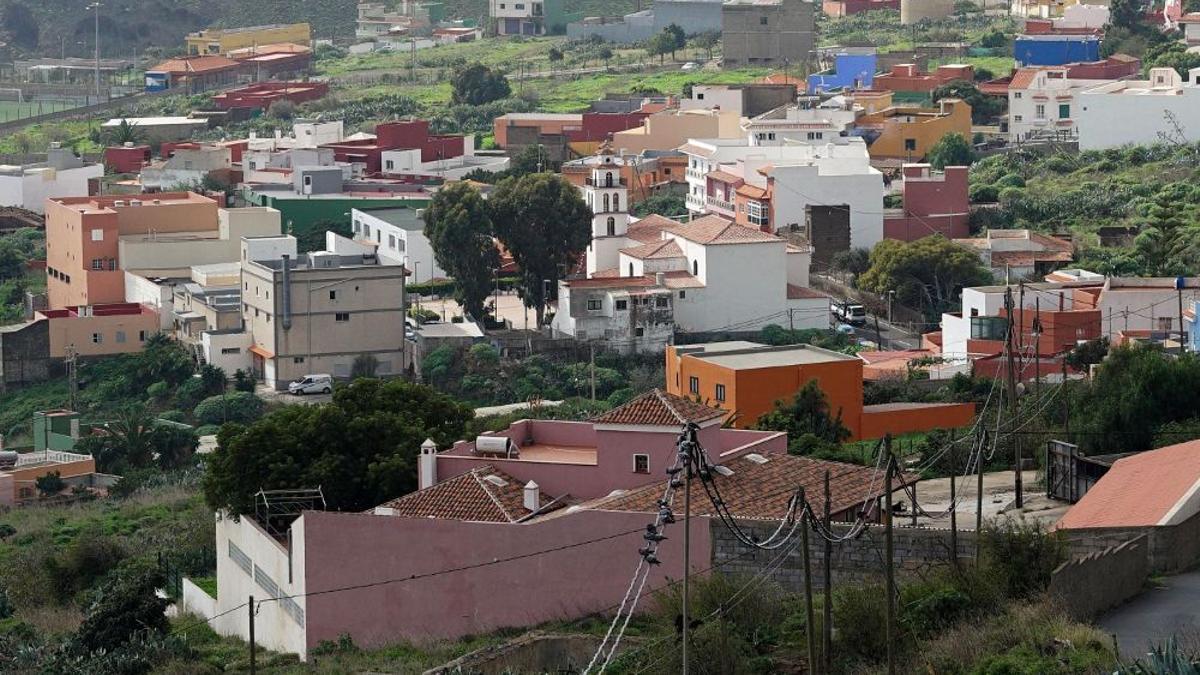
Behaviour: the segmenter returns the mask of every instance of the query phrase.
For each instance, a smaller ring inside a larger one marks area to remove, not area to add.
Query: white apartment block
[[[1080,92],[1110,82],[1106,80],[1085,80],[1068,78],[1066,67],[1046,67],[1042,68],[1021,68],[1015,73],[1009,86],[1009,133],[1011,141],[1016,142],[1038,137],[1073,138],[1078,135],[1077,117],[1079,113],[1078,96]]]
[[[822,144],[834,140],[853,127],[856,116],[856,111],[833,107],[812,107],[788,105],[767,112],[743,122],[741,126],[751,144],[757,146],[782,145],[788,142]]]
[[[732,201],[727,194],[715,195],[710,186],[731,177],[758,188],[773,187],[773,227],[775,231],[803,229],[810,207],[843,207],[849,211],[850,246],[871,248],[883,238],[883,174],[871,166],[866,144],[861,138],[838,138],[822,144],[788,141],[780,145],[752,145],[749,139],[721,139],[691,140],[679,149],[688,156],[686,205],[692,214],[727,211]]]
[[[396,208],[352,209],[352,228],[355,241],[373,244],[382,265],[405,265],[412,274],[411,281],[415,283],[427,282],[432,279],[447,277],[447,273],[437,263],[431,244],[424,234],[423,209]]]
[[[1172,68],[1152,68],[1148,80],[1131,80],[1111,82],[1082,91],[1078,96],[1079,108],[1077,120],[1080,150],[1106,149],[1131,144],[1154,144],[1165,140],[1194,142],[1200,139],[1200,68],[1191,69],[1185,79]]]
[[[46,198],[81,197],[89,195],[89,181],[101,178],[104,174],[104,166],[100,164],[86,164],[70,150],[51,146],[46,162],[20,165],[0,165],[0,206],[21,208],[38,213],[44,213]]]

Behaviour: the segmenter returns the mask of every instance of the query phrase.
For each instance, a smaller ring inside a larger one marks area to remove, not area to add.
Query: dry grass
[[[47,636],[64,634],[76,630],[83,619],[83,613],[79,608],[72,606],[41,606],[18,610],[14,615],[15,618],[30,625],[36,629],[38,633]]]

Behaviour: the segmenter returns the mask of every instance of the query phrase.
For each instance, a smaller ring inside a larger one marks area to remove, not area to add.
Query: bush
[[[170,601],[157,595],[156,591],[166,585],[166,577],[148,562],[139,562],[122,566],[117,570],[94,592],[78,634],[79,642],[90,650],[113,650],[125,645],[137,635],[165,635],[170,625],[164,613]]]
[[[193,413],[196,419],[203,425],[219,425],[229,422],[248,424],[262,416],[265,406],[264,401],[251,392],[235,391],[227,394],[209,397],[197,405]]]
[[[179,410],[167,410],[158,415],[158,419],[174,422],[183,423],[186,419],[185,414]]]
[[[254,393],[256,384],[253,375],[245,371],[239,369],[235,371],[234,380],[234,387],[236,391],[247,392]]]
[[[999,200],[999,190],[995,185],[979,184],[972,184],[969,189],[969,198],[972,203],[993,203]]]
[[[993,573],[1006,590],[1005,596],[1013,598],[1027,598],[1044,590],[1048,587],[1052,571],[1066,559],[1065,545],[1058,533],[1047,533],[1041,524],[1007,518],[985,528],[981,534],[981,554],[984,566]]]

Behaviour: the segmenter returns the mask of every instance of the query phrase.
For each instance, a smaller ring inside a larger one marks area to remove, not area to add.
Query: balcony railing
[[[711,207],[733,213],[732,212],[736,209],[734,203],[716,198],[717,197],[707,196],[706,201],[707,205]]]

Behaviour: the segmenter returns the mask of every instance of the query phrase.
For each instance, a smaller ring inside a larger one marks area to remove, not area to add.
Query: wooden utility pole
[[[895,675],[896,670],[895,653],[895,609],[896,591],[894,569],[893,512],[893,499],[892,495],[894,462],[891,450],[891,435],[887,434],[884,440],[886,471],[885,504],[885,572],[887,580],[886,633],[887,675]]]
[[[832,609],[833,605],[832,594],[832,543],[827,535],[824,541],[823,573],[825,583],[824,592],[822,635],[822,672],[829,673],[831,666],[832,642]],[[824,501],[823,516],[824,530],[828,536],[831,531],[831,505],[830,472],[827,468],[824,475]]]
[[[248,604],[249,628],[249,668],[251,675],[256,675],[256,652],[255,629],[255,612],[256,608],[253,594],[250,595]]]
[[[817,664],[815,622],[814,603],[810,561],[809,536],[809,523],[805,522],[807,513],[804,487],[801,487],[799,493],[799,505],[801,509],[801,543],[803,555],[806,619],[808,671],[816,672]]]
[[[975,557],[977,565],[980,559],[981,547],[981,541],[983,501],[984,474],[985,458],[984,454],[987,443],[988,434],[986,429],[983,429],[980,444],[978,449],[977,470],[976,522]]]
[[[682,646],[682,667],[681,672],[685,675],[689,674],[689,617],[690,555],[690,515],[692,472],[692,464],[695,434],[693,430],[689,429],[685,447],[687,454],[684,459],[685,481],[684,510],[684,576],[682,590],[681,628]]]
[[[596,381],[595,358],[595,347],[593,342],[589,342],[590,362],[590,383],[591,399],[594,403],[596,400]]]
[[[1012,424],[1016,423],[1018,410],[1016,385],[1017,375],[1014,357],[1014,325],[1013,318],[1014,308],[1011,288],[1007,288],[1005,294],[1005,306],[1008,317],[1008,326],[1005,349],[1007,356],[1007,392],[1009,397],[1010,417]],[[1014,455],[1014,469],[1015,505],[1020,509],[1023,505],[1020,439],[1014,434],[1012,439]]]
[[[958,566],[957,527],[957,505],[956,492],[957,470],[957,451],[952,438],[952,443],[949,451],[951,468],[950,498],[951,502],[950,509],[950,551],[952,563],[956,568]]]

